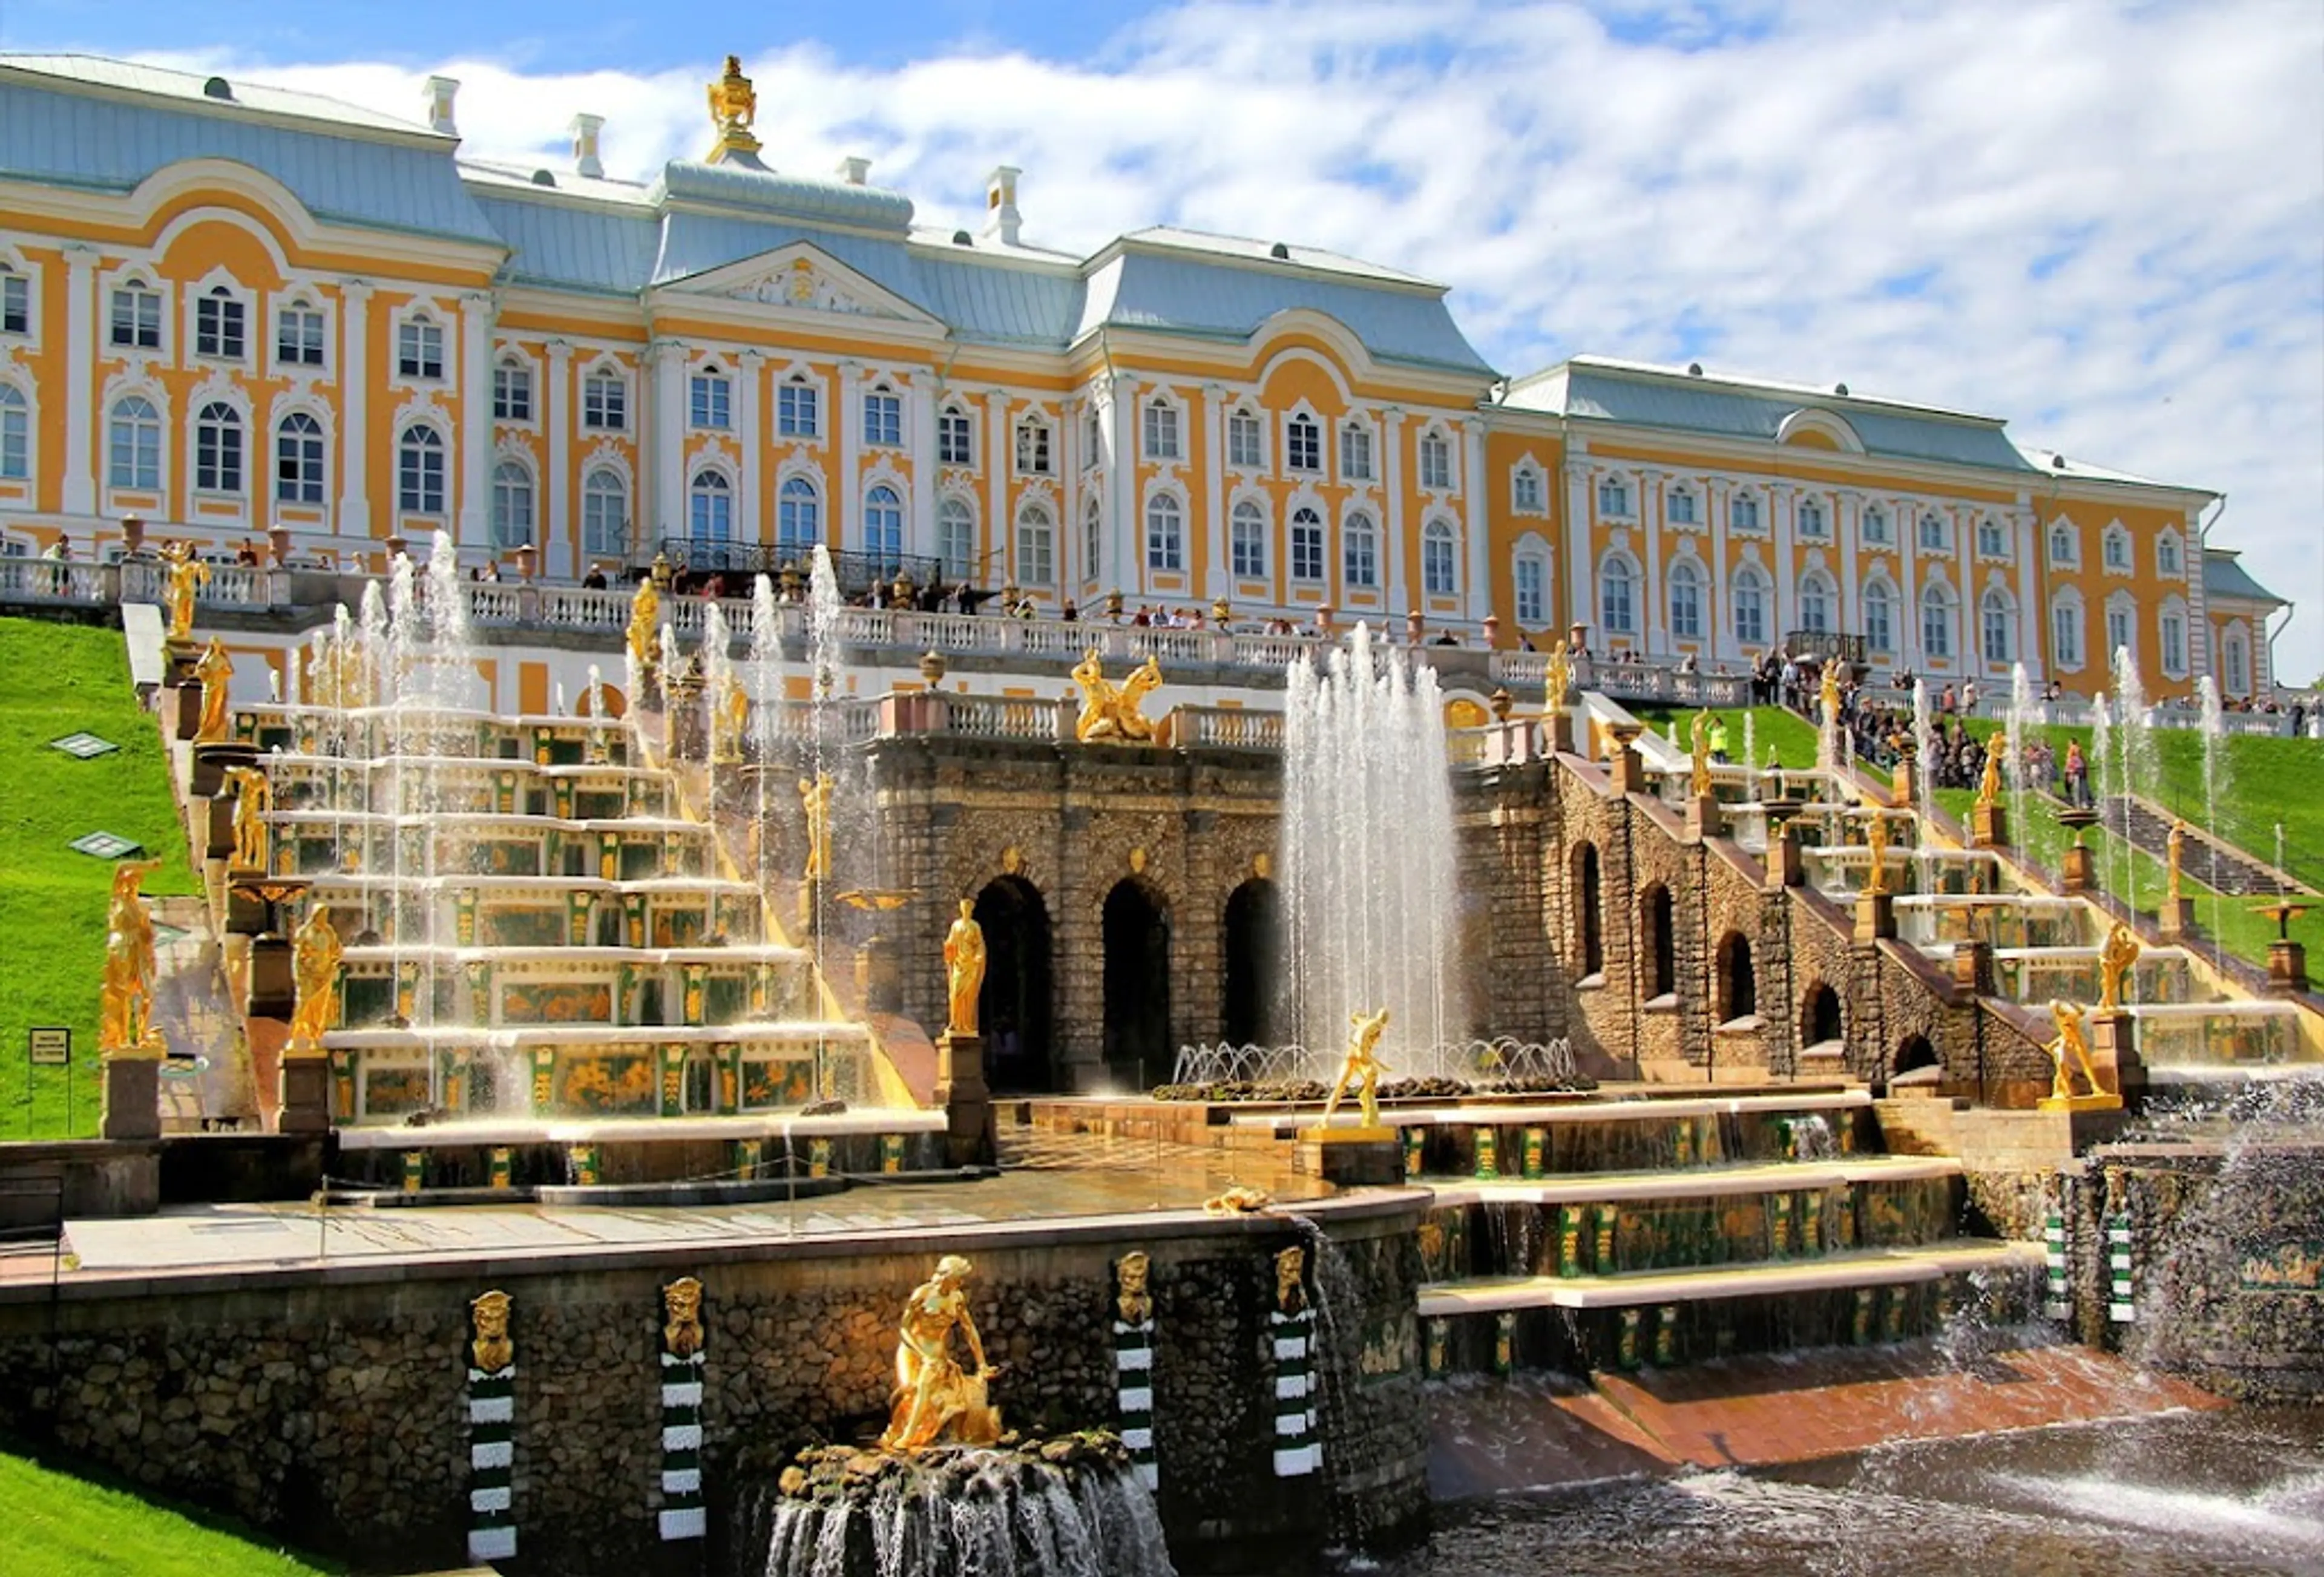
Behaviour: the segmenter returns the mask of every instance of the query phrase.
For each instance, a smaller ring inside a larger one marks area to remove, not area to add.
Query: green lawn
[[[0,756],[7,788],[0,797],[0,1139],[93,1134],[97,1117],[97,1000],[111,863],[68,849],[70,840],[100,828],[138,841],[166,863],[145,881],[149,894],[188,893],[198,889],[171,798],[159,728],[139,707],[129,680],[124,639],[117,631],[17,619],[0,619]],[[73,1124],[68,1134],[63,1071],[37,1069],[27,1113],[26,1030],[35,1026],[62,1025],[73,1029]],[[83,730],[121,745],[119,752],[84,761],[48,747],[50,741]]]
[[[1778,706],[1711,710],[1727,725],[1729,759],[1738,762],[1744,761],[1747,714],[1749,719],[1759,767],[1778,764],[1788,769],[1805,769],[1815,765],[1817,743],[1815,729],[1798,715]],[[1680,732],[1676,736],[1682,748],[1691,749],[1692,708],[1635,707],[1632,714],[1661,735],[1673,736],[1674,724]]]
[[[14,1577],[316,1577],[345,1568],[319,1564],[274,1547],[263,1538],[200,1512],[174,1508],[124,1489],[52,1470],[28,1457],[0,1449],[0,1572]]]

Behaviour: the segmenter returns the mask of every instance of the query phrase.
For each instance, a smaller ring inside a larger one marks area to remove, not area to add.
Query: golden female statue
[[[2102,1010],[2114,1010],[2123,1005],[2123,988],[2126,978],[2140,955],[2142,945],[2135,932],[2126,925],[2117,921],[2114,924],[2103,946],[2099,961],[2101,973],[2101,997],[2098,1006]]]
[[[1558,638],[1551,643],[1548,658],[1545,685],[1545,705],[1553,713],[1566,706],[1572,677],[1572,667],[1565,639]]]
[[[1869,852],[1869,869],[1862,890],[1868,895],[1883,895],[1887,893],[1886,862],[1888,843],[1886,816],[1875,808],[1867,828],[1867,845]]]
[[[965,1258],[949,1255],[940,1258],[931,1277],[909,1295],[900,1323],[890,1421],[878,1443],[885,1451],[917,1452],[945,1438],[962,1444],[990,1444],[1000,1437],[1000,1411],[985,1402],[987,1383],[998,1371],[989,1365],[962,1286],[973,1268]],[[952,1353],[952,1333],[957,1327],[964,1337],[975,1369],[965,1371]]]
[[[807,847],[804,879],[813,882],[828,877],[831,872],[830,833],[830,808],[835,779],[826,772],[811,779],[800,779],[798,788],[805,811]]]
[[[1351,1013],[1352,1033],[1339,1078],[1327,1100],[1322,1122],[1328,1126],[1343,1095],[1352,1087],[1358,1094],[1363,1128],[1379,1127],[1377,1086],[1380,1074],[1389,1070],[1377,1056],[1376,1045],[1390,1015],[1385,1007],[1373,1014]]]
[[[2003,764],[2009,747],[2008,736],[1997,730],[1987,742],[1984,766],[1976,801],[1978,805],[1989,807],[1997,802],[2003,790]]]
[[[973,900],[965,899],[959,900],[958,916],[947,934],[942,949],[948,979],[947,1033],[955,1036],[973,1036],[978,1033],[980,992],[986,973],[987,950],[982,928],[973,918]]]
[[[201,686],[201,708],[194,742],[198,744],[225,742],[229,731],[229,693],[234,667],[220,638],[213,638],[194,667],[194,673]]]
[[[1826,659],[1822,666],[1820,687],[1821,718],[1826,724],[1837,727],[1841,707],[1841,693],[1839,675],[1840,664],[1838,658]]]
[[[115,866],[108,905],[106,954],[100,984],[99,1048],[102,1056],[151,1056],[163,1050],[161,1035],[151,1022],[153,987],[157,971],[154,934],[139,890],[144,877],[159,866],[159,861],[122,862]]]
[[[1713,792],[1711,767],[1711,734],[1716,720],[1707,708],[1699,712],[1692,721],[1691,790],[1697,798],[1709,798]]]
[[[318,903],[293,937],[293,969],[296,995],[288,1050],[290,1055],[312,1056],[323,1054],[321,1038],[335,1019],[339,972],[344,948],[323,905]]]
[[[271,782],[264,771],[254,767],[228,768],[225,777],[237,790],[234,817],[234,849],[228,863],[232,869],[266,872],[268,858],[268,825],[265,818],[271,808]]]
[[[2182,899],[2182,862],[2186,827],[2183,818],[2175,819],[2166,839],[2167,868],[2167,898],[2175,904]]]
[[[179,540],[164,544],[161,549],[167,582],[165,595],[169,619],[167,638],[180,641],[190,639],[197,590],[211,579],[210,567],[196,557],[194,546],[189,541]]]
[[[654,579],[650,576],[640,581],[632,601],[632,615],[624,634],[628,650],[641,684],[650,678],[657,668],[659,658],[659,624],[660,595]]]

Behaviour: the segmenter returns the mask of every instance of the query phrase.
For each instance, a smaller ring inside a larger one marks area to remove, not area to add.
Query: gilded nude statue
[[[1076,737],[1079,742],[1143,742],[1154,739],[1154,724],[1140,712],[1145,698],[1163,683],[1157,660],[1152,657],[1129,673],[1118,687],[1104,678],[1098,650],[1092,647],[1072,671],[1072,677],[1084,693],[1084,704],[1076,724]]]
[[[2061,1101],[2070,1100],[2074,1094],[2070,1065],[2078,1065],[2091,1094],[2101,1093],[2097,1073],[2090,1056],[2081,1019],[2081,1010],[2074,1003],[2054,999],[2051,1008],[2058,1034],[2047,1047],[2056,1066],[2052,1098]]]
[[[200,715],[193,742],[198,744],[221,742],[226,739],[229,728],[230,681],[235,669],[221,639],[213,637],[192,670],[200,686]]]
[[[798,788],[805,814],[807,847],[804,879],[811,883],[826,878],[831,874],[830,827],[834,779],[826,772],[811,779],[799,779]]]
[[[641,685],[648,681],[658,669],[659,649],[659,613],[660,594],[655,579],[650,576],[641,580],[633,597],[631,616],[624,634],[628,650]]]
[[[973,918],[973,900],[964,899],[959,901],[958,914],[944,942],[943,954],[947,973],[947,1033],[955,1036],[975,1036],[978,1032],[980,995],[987,968],[987,949],[982,928]]]
[[[143,878],[160,867],[160,861],[124,862],[115,865],[108,905],[106,951],[100,984],[99,1050],[106,1056],[156,1056],[163,1050],[162,1037],[151,1021],[153,988],[157,972],[154,933],[140,891]]]
[[[167,638],[175,641],[190,640],[196,598],[198,589],[211,579],[211,568],[198,558],[192,542],[179,540],[162,545],[160,551],[165,567],[168,621]]]
[[[1545,705],[1554,713],[1566,706],[1572,678],[1572,666],[1566,641],[1563,637],[1551,642],[1546,669],[1545,687]]]
[[[1708,708],[1696,714],[1692,725],[1692,752],[1691,790],[1697,798],[1708,798],[1714,792],[1711,770],[1711,735],[1716,721]]]
[[[910,1452],[944,1442],[972,1445],[993,1443],[1001,1434],[999,1410],[986,1402],[987,1383],[999,1372],[989,1364],[963,1287],[973,1267],[963,1256],[940,1257],[929,1279],[915,1288],[906,1304],[900,1324],[890,1420],[879,1443],[883,1450]],[[964,1338],[974,1370],[964,1370],[953,1352],[952,1337],[956,1328]]]
[[[1876,808],[1872,813],[1867,830],[1867,845],[1869,854],[1869,868],[1862,890],[1868,895],[1886,895],[1888,891],[1886,864],[1888,844],[1886,816]]]
[[[2003,765],[2009,745],[2008,735],[1998,731],[1988,739],[1985,761],[1976,801],[1978,806],[1989,807],[1997,802],[2003,791]]]
[[[1388,1070],[1378,1056],[1375,1048],[1390,1014],[1385,1007],[1374,1013],[1351,1013],[1352,1033],[1337,1082],[1325,1104],[1322,1121],[1328,1127],[1344,1094],[1353,1088],[1359,1097],[1362,1127],[1379,1127],[1378,1084],[1380,1074]]]
[[[228,863],[232,869],[263,872],[267,869],[269,849],[267,815],[272,807],[271,780],[262,769],[237,766],[226,770],[225,776],[236,791],[233,823],[234,846]]]
[[[2167,873],[2167,898],[2174,903],[2182,899],[2182,864],[2186,826],[2183,818],[2175,819],[2166,839]]]
[[[2099,961],[2101,975],[2101,995],[2098,1007],[2101,1010],[2114,1010],[2123,1006],[2125,981],[2143,950],[2138,936],[2126,924],[2117,921],[2113,926],[2102,948]]]
[[[296,995],[287,1053],[295,1056],[318,1056],[323,1054],[322,1037],[333,1025],[344,947],[323,904],[314,905],[293,937],[293,973]]]

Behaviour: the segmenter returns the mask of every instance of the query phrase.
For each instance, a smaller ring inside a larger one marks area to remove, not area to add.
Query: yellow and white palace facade
[[[548,579],[643,563],[671,544],[706,563],[737,547],[771,563],[812,543],[1022,593],[1050,610],[1119,590],[1130,604],[1232,605],[1237,617],[1395,621],[1511,646],[1580,627],[1591,650],[1738,669],[1798,632],[1862,636],[1874,668],[1990,685],[2018,661],[2082,693],[2107,687],[2106,654],[2129,646],[2158,695],[2183,694],[2208,670],[2234,696],[2266,687],[2267,619],[2283,605],[2202,538],[2216,497],[2021,447],[1997,419],[1850,394],[1579,356],[1532,377],[1505,379],[1463,337],[1439,284],[1325,252],[1159,228],[1130,234],[1084,258],[1022,241],[1014,169],[995,171],[976,230],[920,225],[908,198],[869,184],[860,160],[825,180],[772,171],[733,112],[706,159],[673,161],[645,185],[604,177],[595,116],[576,117],[572,160],[541,171],[461,157],[452,82],[435,78],[411,123],[309,96],[88,57],[0,55],[0,538],[10,553],[118,551],[124,517],[224,549],[257,536],[307,562],[378,567],[388,540],[449,531],[465,559],[521,561]]]

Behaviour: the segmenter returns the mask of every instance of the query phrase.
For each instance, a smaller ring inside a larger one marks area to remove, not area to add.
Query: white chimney
[[[1019,245],[1020,217],[1017,203],[1017,181],[1022,171],[1016,167],[1003,165],[996,168],[988,179],[987,194],[988,216],[982,233],[986,236],[997,235],[1003,244]]]
[[[604,116],[584,113],[575,115],[570,124],[573,158],[576,173],[586,177],[600,178],[604,172],[600,156],[600,136],[604,124]]]
[[[870,159],[860,156],[848,156],[842,159],[836,168],[836,171],[847,184],[854,186],[866,185],[872,162]]]
[[[457,136],[455,116],[455,100],[460,85],[456,79],[432,75],[427,79],[423,91],[423,99],[430,129],[438,133]]]

